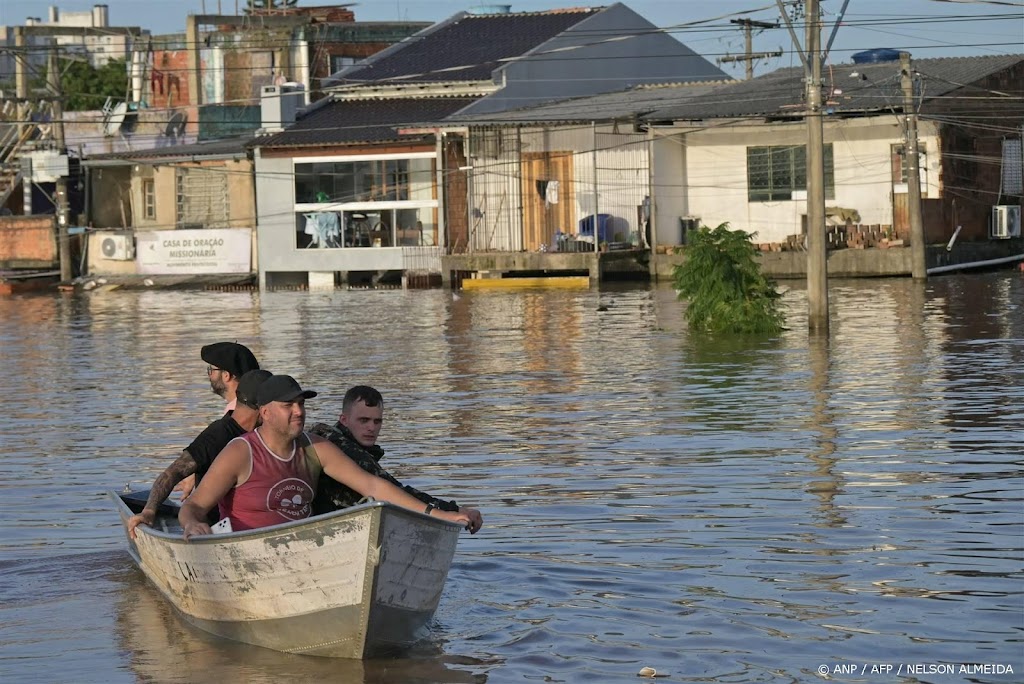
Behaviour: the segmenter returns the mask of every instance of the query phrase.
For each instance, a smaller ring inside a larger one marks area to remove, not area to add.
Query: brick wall
[[[55,217],[51,216],[0,216],[0,267],[11,268],[47,268],[56,267],[59,263],[56,241]]]

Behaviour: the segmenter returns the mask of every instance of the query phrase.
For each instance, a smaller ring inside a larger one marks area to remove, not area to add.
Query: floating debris
[[[639,677],[658,678],[662,678],[670,676],[666,673],[659,674],[655,668],[645,666],[638,672],[637,676]]]

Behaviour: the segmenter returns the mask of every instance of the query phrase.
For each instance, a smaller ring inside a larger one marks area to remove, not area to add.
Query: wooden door
[[[526,251],[538,251],[543,244],[550,250],[556,232],[576,233],[575,218],[575,199],[573,189],[573,152],[536,152],[521,154],[521,164],[523,223],[523,246]],[[552,181],[558,182],[557,203],[549,203],[546,198],[548,184]]]
[[[893,231],[898,238],[909,238],[910,228],[908,194],[905,189],[907,178],[904,149],[903,144],[893,144],[891,148],[891,186]]]

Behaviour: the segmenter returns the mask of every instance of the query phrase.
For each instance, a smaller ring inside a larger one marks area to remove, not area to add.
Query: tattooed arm
[[[149,494],[146,505],[141,513],[134,515],[129,519],[127,527],[130,536],[133,540],[136,535],[135,528],[140,524],[151,526],[154,522],[158,506],[168,497],[173,489],[179,482],[197,471],[197,463],[186,449],[167,469],[157,477]]]

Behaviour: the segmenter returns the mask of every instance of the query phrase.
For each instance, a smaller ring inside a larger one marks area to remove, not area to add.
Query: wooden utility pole
[[[901,82],[903,93],[903,111],[905,119],[904,153],[907,172],[908,209],[910,226],[912,278],[916,280],[927,280],[926,251],[921,206],[919,159],[919,146],[917,130],[917,117],[913,91],[913,79],[911,65],[911,55],[907,52],[900,52]]]
[[[58,249],[61,281],[70,281],[72,277],[69,230],[69,212],[67,192],[67,179],[63,174],[56,178],[55,202],[57,211],[58,237]],[[51,126],[58,155],[66,155],[65,139],[58,53],[58,46],[55,40],[51,45],[48,60],[47,81],[53,97],[51,108]]]
[[[806,0],[806,42],[809,67],[806,86],[807,106],[806,118],[807,130],[806,170],[807,178],[807,224],[809,327],[811,331],[827,334],[829,330],[828,282],[827,273],[827,254],[825,234],[825,203],[821,71],[820,42],[821,30],[818,0]]]
[[[25,32],[23,27],[17,25],[14,29],[15,51],[15,89],[18,126],[20,139],[28,125],[28,108],[27,104],[29,95],[28,78],[28,58]]]
[[[746,62],[746,80],[751,80],[753,77],[753,64],[755,60],[764,58],[775,57],[782,57],[782,51],[752,53],[752,27],[765,28],[777,28],[779,24],[756,21],[745,18],[743,19],[732,19],[730,22],[744,27],[745,39],[745,51],[743,56],[730,56],[719,58],[718,63],[741,62]]]
[[[28,101],[29,97],[28,74],[28,56],[25,31],[23,27],[17,25],[14,29],[15,51],[15,82],[16,110],[18,133],[17,138],[19,142],[26,140],[28,136],[30,112]],[[32,213],[32,190],[31,173],[23,173],[22,183],[23,199],[23,214],[27,216]]]

